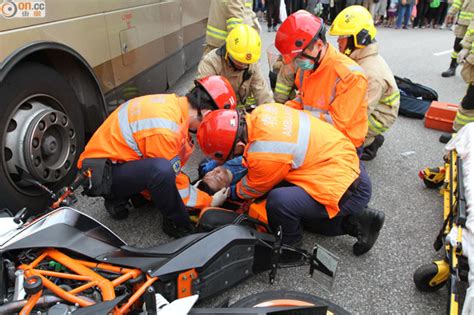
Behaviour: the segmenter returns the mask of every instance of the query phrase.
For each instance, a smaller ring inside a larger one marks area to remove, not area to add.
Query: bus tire
[[[328,306],[328,314],[330,313],[339,315],[351,314],[341,307],[327,300],[317,296],[295,291],[280,290],[278,291],[271,291],[263,292],[246,297],[236,302],[229,307],[234,308],[241,308],[263,306],[263,303],[275,303],[275,306],[291,305],[298,306],[298,302],[308,303],[317,306]],[[283,301],[284,299],[285,303],[279,305],[279,301]],[[292,302],[296,302],[293,305]]]
[[[56,191],[72,182],[77,172],[76,165],[77,160],[84,147],[84,120],[80,103],[74,91],[62,75],[53,69],[43,64],[32,62],[24,62],[15,67],[0,85],[0,97],[1,101],[0,118],[0,208],[8,208],[14,213],[26,206],[31,214],[44,208],[50,201],[50,195],[36,183],[39,182],[51,190]]]

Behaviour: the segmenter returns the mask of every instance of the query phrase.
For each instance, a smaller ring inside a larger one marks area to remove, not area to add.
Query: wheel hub
[[[54,109],[40,100],[32,99],[23,103],[14,114],[9,124],[5,144],[5,156],[8,169],[17,185],[24,187],[30,185],[25,179],[24,171],[28,173],[35,179],[43,183],[49,183],[56,182],[64,177],[72,167],[76,152],[76,132],[72,123],[65,113]]]

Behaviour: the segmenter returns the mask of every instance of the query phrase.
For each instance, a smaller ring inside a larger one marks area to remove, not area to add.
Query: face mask
[[[299,58],[295,60],[296,67],[304,71],[307,70],[313,70],[314,66],[314,63],[311,61],[312,60]]]

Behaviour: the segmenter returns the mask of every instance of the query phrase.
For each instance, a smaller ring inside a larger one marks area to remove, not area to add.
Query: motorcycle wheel
[[[244,298],[236,302],[229,307],[233,308],[254,307],[287,306],[327,306],[328,310],[327,314],[335,314],[340,315],[351,314],[341,307],[325,299],[312,295],[294,291],[280,290],[278,291],[271,291],[255,294]]]

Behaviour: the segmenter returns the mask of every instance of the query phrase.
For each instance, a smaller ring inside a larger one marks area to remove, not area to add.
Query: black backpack
[[[396,83],[400,91],[400,103],[399,114],[408,117],[412,118],[423,119],[426,113],[429,108],[432,101],[438,101],[438,95],[436,91],[424,85],[412,82],[411,80],[406,78],[402,78],[395,76]]]

